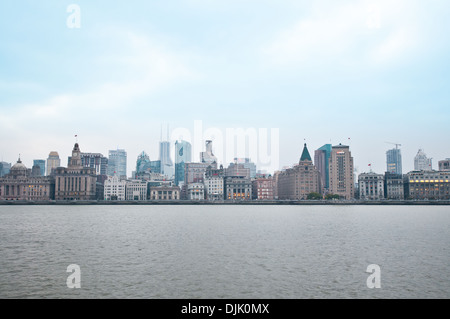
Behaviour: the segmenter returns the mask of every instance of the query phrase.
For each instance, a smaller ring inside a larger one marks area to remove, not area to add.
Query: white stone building
[[[190,200],[204,200],[205,198],[205,187],[203,183],[192,183],[187,186],[187,198]]]
[[[137,180],[130,180],[126,181],[126,200],[129,201],[142,201],[147,200],[147,195],[148,183],[147,181]]]
[[[120,201],[124,201],[126,198],[126,181],[124,180],[120,180],[118,176],[116,175],[114,176],[109,176],[107,180],[105,181],[104,186],[104,200],[107,201],[116,200]]]
[[[365,200],[379,200],[384,199],[384,174],[377,174],[373,172],[363,173],[359,175],[358,180],[359,189],[360,195],[360,199]]]

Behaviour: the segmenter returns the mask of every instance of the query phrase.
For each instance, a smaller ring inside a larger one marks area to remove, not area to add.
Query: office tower
[[[54,151],[52,151],[51,153],[50,151],[47,161],[47,175],[51,175],[53,170],[61,166],[60,160],[58,152]]]
[[[249,158],[234,158],[234,162],[237,164],[242,164],[244,167],[249,169],[250,174],[250,178],[256,178],[256,164],[252,162],[251,162]]]
[[[181,140],[175,142],[175,185],[179,186],[180,184],[184,182],[185,168],[185,163],[190,163],[192,160],[192,148],[190,143],[186,141]]]
[[[0,162],[0,177],[2,177],[8,174],[9,174],[11,168],[11,164],[6,162]]]
[[[230,163],[228,167],[228,168],[225,169],[225,176],[243,176],[248,179],[252,178],[251,177],[250,172],[250,168],[245,166],[244,164],[235,162],[236,163]]]
[[[332,146],[331,144],[326,144],[321,147],[315,151],[314,160],[315,167],[316,167],[320,174],[321,187],[322,193],[327,193],[329,188],[329,159],[331,154]]]
[[[110,150],[109,153],[108,164],[107,175],[112,176],[116,175],[120,178],[125,178],[126,180],[127,172],[127,153],[125,150],[121,149],[116,149],[118,150]]]
[[[136,166],[136,172],[137,174],[145,172],[152,172],[151,166],[151,162],[149,157],[143,150],[142,153],[137,157]]]
[[[161,166],[161,162],[160,160],[156,160],[154,161],[150,161],[151,172],[154,173],[162,174]]]
[[[213,168],[217,168],[217,159],[214,155],[212,151],[212,142],[211,140],[207,140],[205,144],[206,148],[206,151],[200,153],[200,161],[201,163],[205,163],[212,166]]]
[[[38,166],[40,169],[40,174],[37,176],[45,176],[45,168],[46,164],[45,160],[37,159],[39,160],[33,160],[33,166]]]
[[[343,199],[349,200],[354,198],[354,169],[353,158],[348,146],[340,144],[332,147],[332,149],[329,161],[329,192],[333,194],[338,195]]]
[[[447,158],[447,159],[439,161],[439,171],[449,171],[450,169],[450,158]]]
[[[387,172],[388,172],[392,174],[402,175],[402,163],[401,150],[397,148],[394,149],[389,150],[386,152]]]
[[[161,173],[166,176],[170,179],[172,179],[174,174],[174,166],[172,160],[170,156],[170,142],[168,141],[161,141],[160,144],[159,153],[161,164]]]
[[[431,171],[432,169],[432,159],[427,157],[423,150],[421,149],[419,149],[414,159],[414,170],[417,171]]]
[[[299,164],[285,170],[278,174],[278,179],[277,183],[278,191],[278,199],[295,200],[301,200],[306,199],[310,193],[320,193],[320,174],[316,167],[313,164],[306,143],[304,146],[299,162]]]
[[[107,175],[108,165],[108,158],[104,157],[102,154],[98,153],[81,153],[81,156],[82,166],[95,169],[96,176],[97,175]]]

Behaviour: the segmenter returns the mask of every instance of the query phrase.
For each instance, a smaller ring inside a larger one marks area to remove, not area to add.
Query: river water
[[[224,298],[263,299],[345,298],[450,298],[450,207],[442,206],[269,206],[246,205],[242,206],[100,206],[0,206],[0,298],[146,298],[156,299],[181,298],[220,299]],[[80,269],[81,289],[69,289],[67,285],[67,266],[77,264]],[[381,288],[369,289],[367,267],[373,264],[380,266],[378,276]]]

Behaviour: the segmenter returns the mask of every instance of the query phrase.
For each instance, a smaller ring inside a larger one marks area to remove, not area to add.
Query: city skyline
[[[385,142],[402,144],[403,172],[414,170],[413,159],[419,148],[436,161],[449,158],[445,137],[450,135],[448,102],[450,95],[444,84],[449,82],[449,65],[450,41],[444,32],[450,24],[446,17],[450,4],[443,0],[426,3],[419,1],[307,1],[299,3],[291,1],[264,1],[231,2],[179,1],[172,3],[149,3],[141,1],[139,6],[79,1],[81,28],[69,28],[66,23],[68,2],[59,4],[45,0],[5,2],[0,5],[0,25],[5,31],[0,46],[2,72],[0,76],[0,160],[13,164],[20,153],[27,167],[32,167],[33,159],[46,159],[50,151],[57,151],[64,164],[71,151],[69,139],[78,133],[85,151],[107,155],[110,149],[127,150],[127,175],[131,174],[135,159],[144,149],[153,161],[157,159],[161,123],[169,123],[171,128],[184,127],[192,129],[194,121],[202,120],[205,128],[280,128],[280,168],[294,164],[305,141],[314,150],[325,144],[350,144],[358,173],[369,171],[369,162],[374,171],[383,172],[385,168],[385,152],[393,147]]]

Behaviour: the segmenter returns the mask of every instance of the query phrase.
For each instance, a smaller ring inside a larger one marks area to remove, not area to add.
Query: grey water
[[[234,206],[93,206],[0,206],[0,298],[134,298],[157,299],[237,299],[372,298],[450,298],[450,206]],[[81,289],[70,289],[67,285],[67,267],[73,264],[80,266]],[[380,265],[380,288],[369,289],[367,267],[372,264]]]

